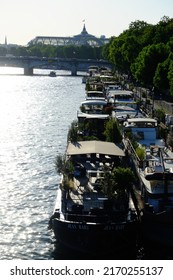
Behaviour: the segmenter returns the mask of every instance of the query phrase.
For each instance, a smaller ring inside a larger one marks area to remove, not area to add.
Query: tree
[[[129,26],[129,29],[124,31],[120,36],[112,39],[107,47],[104,48],[105,53],[107,57],[108,58],[113,62],[118,70],[124,73],[126,73],[130,74],[130,66],[143,48],[145,46],[150,42],[154,31],[154,29],[152,25],[150,25],[143,21],[134,21],[136,22],[132,22]]]
[[[169,54],[169,50],[168,46],[162,43],[160,43],[160,44],[148,46],[144,48],[143,49],[139,54],[135,61],[131,66],[131,71],[136,80],[140,81],[143,85],[149,87],[153,85],[153,80],[157,66],[160,62],[162,62],[167,59],[167,58]]]
[[[146,26],[148,26],[148,23],[144,21],[137,20],[135,21],[130,23],[129,25],[129,29],[130,33],[131,31],[137,35],[135,36],[141,36],[142,33]]]
[[[106,139],[106,141],[116,143],[120,143],[122,139],[121,133],[120,130],[118,123],[115,119],[111,118],[110,118],[108,122],[106,122],[105,129],[103,134],[105,135]]]
[[[74,167],[71,161],[67,159],[65,155],[57,155],[56,159],[55,160],[55,168],[57,172],[57,173],[62,174],[66,177],[70,179],[72,175],[72,174],[74,171]]]
[[[103,54],[105,58],[110,60],[114,65],[116,70],[122,73],[126,73],[131,75],[135,80],[139,82],[144,86],[149,87],[153,87],[154,84],[157,89],[167,89],[171,83],[172,78],[167,78],[167,68],[169,65],[166,60],[173,51],[173,20],[166,16],[164,16],[157,25],[153,25],[149,24],[143,21],[138,20],[130,23],[129,28],[121,33],[118,37],[112,37],[110,41],[107,45],[103,47]],[[169,77],[172,76],[170,72]],[[171,92],[173,91],[171,88]]]
[[[4,47],[0,47],[0,56],[5,56],[7,52],[7,49]]]
[[[113,173],[113,177],[116,183],[117,187],[120,191],[125,188],[125,189],[129,189],[131,187],[135,180],[135,178],[134,174],[130,168],[129,168],[117,167],[119,168],[114,168]]]
[[[168,77],[170,88],[170,93],[172,97],[173,95],[173,59],[170,63],[169,69],[168,72]]]
[[[104,178],[101,179],[101,189],[103,193],[107,195],[109,199],[111,199],[115,198],[115,182],[114,182],[112,174],[110,173],[108,167],[104,166]]]
[[[102,53],[102,57],[106,60],[110,60],[110,46],[115,38],[116,37],[111,37],[109,41],[110,42],[106,44],[102,47],[101,51]]]
[[[112,173],[110,173],[108,169],[105,166],[104,178],[102,179],[101,186],[103,192],[107,195],[108,195],[109,199],[118,200],[122,203],[126,204],[128,200],[128,193],[132,186],[135,180],[135,178],[134,174],[130,168],[118,167],[113,169]]]
[[[73,121],[71,124],[71,128],[70,126],[67,137],[67,140],[73,142],[77,142],[78,138],[78,130],[77,121]]]
[[[158,43],[167,43],[169,40],[173,35],[173,20],[166,16],[162,17],[158,24],[155,27],[155,34],[153,38],[153,43],[157,44]]]
[[[110,60],[115,66],[119,71],[125,72],[126,70],[126,66],[124,61],[123,56],[121,52],[121,49],[124,42],[121,38],[115,38],[112,42],[111,46],[110,44],[109,52],[109,56]]]
[[[153,80],[153,85],[160,90],[167,90],[169,88],[168,71],[170,63],[170,59],[169,58],[167,59],[163,62],[158,64],[156,68],[155,74]]]

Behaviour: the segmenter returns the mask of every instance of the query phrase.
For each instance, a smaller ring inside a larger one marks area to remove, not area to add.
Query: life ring
[[[126,127],[128,124],[128,122],[126,121],[122,124]]]

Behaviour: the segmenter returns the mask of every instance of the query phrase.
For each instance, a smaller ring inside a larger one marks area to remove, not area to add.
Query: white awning
[[[141,124],[141,122],[148,123],[157,123],[157,120],[152,118],[131,118],[126,120],[130,123],[134,123],[132,122],[136,123],[140,122]]]
[[[82,113],[78,113],[77,117],[79,118],[94,119],[107,119],[111,116],[107,114],[89,114],[81,112]]]
[[[90,154],[101,154],[113,156],[125,156],[124,151],[118,147],[118,146],[111,142],[97,141],[79,141],[81,142],[72,143],[68,143],[67,151],[67,155],[71,155]]]
[[[82,106],[89,105],[101,105],[106,106],[107,104],[107,102],[103,100],[94,99],[96,100],[92,99],[93,100],[89,99],[91,100],[86,100],[81,103]]]

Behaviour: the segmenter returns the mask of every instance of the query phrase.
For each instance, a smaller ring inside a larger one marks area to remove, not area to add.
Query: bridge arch
[[[107,61],[102,60],[86,59],[79,59],[69,58],[67,59],[54,57],[56,58],[37,57],[31,56],[33,57],[17,57],[19,56],[9,57],[1,56],[0,59],[0,66],[15,67],[24,68],[24,75],[33,75],[33,70],[39,68],[43,69],[64,70],[71,71],[71,75],[76,76],[78,71],[82,72],[86,72],[90,66],[94,65],[100,67],[105,67],[112,68],[112,64]]]

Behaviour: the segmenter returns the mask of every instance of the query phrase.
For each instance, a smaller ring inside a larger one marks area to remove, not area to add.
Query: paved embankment
[[[152,94],[148,89],[137,87],[135,87],[133,91],[136,97],[140,100],[142,100],[144,107],[146,107],[147,110],[150,111],[152,110],[152,108],[156,110],[158,109],[162,109],[167,114],[173,115],[173,103],[165,101],[166,100],[158,99],[153,99]],[[143,97],[144,96],[146,97]]]

